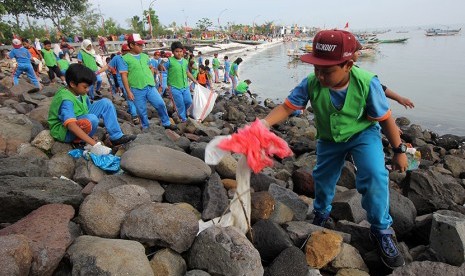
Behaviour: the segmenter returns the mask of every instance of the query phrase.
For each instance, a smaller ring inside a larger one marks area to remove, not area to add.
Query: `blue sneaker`
[[[314,215],[315,215],[313,220],[312,223],[313,224],[319,226],[324,227],[326,223],[330,218],[329,213],[322,213],[318,211],[314,210],[313,211]]]
[[[370,239],[376,244],[377,250],[380,256],[383,263],[388,267],[392,269],[405,265],[404,259],[398,248],[397,242],[394,230],[391,228],[385,230],[371,229],[370,234]]]

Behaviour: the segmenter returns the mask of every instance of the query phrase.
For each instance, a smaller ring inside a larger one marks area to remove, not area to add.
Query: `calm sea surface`
[[[410,119],[412,123],[421,125],[423,129],[429,129],[442,135],[447,133],[465,136],[465,35],[462,31],[458,36],[433,37],[426,37],[423,30],[415,29],[405,33],[397,33],[393,31],[377,36],[381,39],[409,37],[408,42],[401,44],[379,44],[377,53],[372,58],[366,57],[359,60],[358,65],[378,75],[381,82],[399,94],[411,99],[415,105],[414,109],[406,109],[394,101],[390,100],[392,109],[395,117],[404,116]],[[259,94],[261,99],[268,98],[282,100],[288,95],[289,91],[313,70],[313,66],[297,61],[291,61],[287,55],[288,49],[293,49],[303,46],[306,42],[294,42],[280,44],[255,55],[239,66],[241,79],[252,79],[251,92]]]

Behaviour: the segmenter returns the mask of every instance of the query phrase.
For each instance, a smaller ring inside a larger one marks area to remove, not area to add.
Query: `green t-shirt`
[[[69,67],[70,63],[66,60],[65,59],[61,59],[57,61],[59,67],[61,71],[66,71]]]
[[[42,54],[45,61],[46,66],[51,67],[55,66],[57,65],[57,61],[55,53],[51,50],[41,49]]]
[[[236,92],[240,94],[243,94],[247,92],[249,86],[248,85],[245,81],[241,81],[236,87]]]

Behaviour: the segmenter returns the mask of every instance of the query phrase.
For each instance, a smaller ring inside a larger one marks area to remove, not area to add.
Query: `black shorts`
[[[55,76],[53,75],[56,75],[59,79],[62,75],[62,74],[58,66],[56,65],[52,67],[49,67],[48,65],[49,70],[48,73],[50,80],[53,80]]]

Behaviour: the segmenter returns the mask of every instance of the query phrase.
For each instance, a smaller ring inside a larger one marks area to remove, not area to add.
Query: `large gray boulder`
[[[54,203],[61,203],[70,205],[78,209],[83,199],[81,192],[81,187],[72,181],[46,177],[29,177],[3,176],[0,179],[0,222],[15,222],[39,207],[43,205]]]
[[[0,123],[1,127],[0,136],[0,153],[6,154],[8,156],[16,155],[17,149],[21,144],[30,142],[32,134],[33,124],[27,116],[23,115],[16,114],[16,111],[9,108],[2,108],[0,111]]]
[[[235,276],[236,275],[263,276],[264,272],[259,253],[247,238],[234,227],[230,226],[225,228],[213,226],[203,231],[199,234],[188,252],[187,256],[188,270],[197,269],[205,271],[213,275]]]
[[[447,263],[458,266],[465,262],[465,215],[453,211],[441,210],[433,214],[433,219],[430,237],[430,247],[441,256],[444,258]]]
[[[110,276],[125,275],[154,276],[152,269],[146,256],[144,247],[139,242],[126,240],[114,239],[107,239],[90,236],[81,236],[71,245],[67,251],[72,268],[72,275],[106,275]]]
[[[139,177],[162,181],[173,183],[185,184],[200,183],[204,182],[211,174],[211,169],[205,162],[197,158],[191,156],[183,152],[160,146],[152,145],[142,145],[130,149],[124,153],[121,159],[121,168],[126,171],[134,175]]]
[[[179,253],[186,251],[192,244],[199,229],[198,221],[195,215],[188,210],[175,205],[163,203],[150,203],[142,205],[131,211],[125,220],[121,228],[121,237],[127,239],[136,240],[144,244],[151,246],[156,246],[167,247]]]
[[[439,262],[425,261],[420,262],[413,262],[402,267],[396,268],[390,276],[406,276],[429,275],[451,275],[461,276],[465,275],[465,263],[460,267],[454,266],[447,264]]]
[[[87,234],[109,238],[115,238],[119,236],[121,226],[128,213],[139,205],[150,202],[150,196],[144,188],[134,185],[123,185],[111,189],[93,193],[86,197],[79,210],[79,218],[81,225]]]
[[[165,191],[157,181],[153,180],[135,177],[127,174],[115,174],[113,175],[107,175],[103,177],[94,188],[92,192],[96,192],[108,190],[112,188],[124,185],[136,185],[141,187],[147,190],[150,195],[151,201],[157,202],[161,202],[163,199],[163,195]]]

